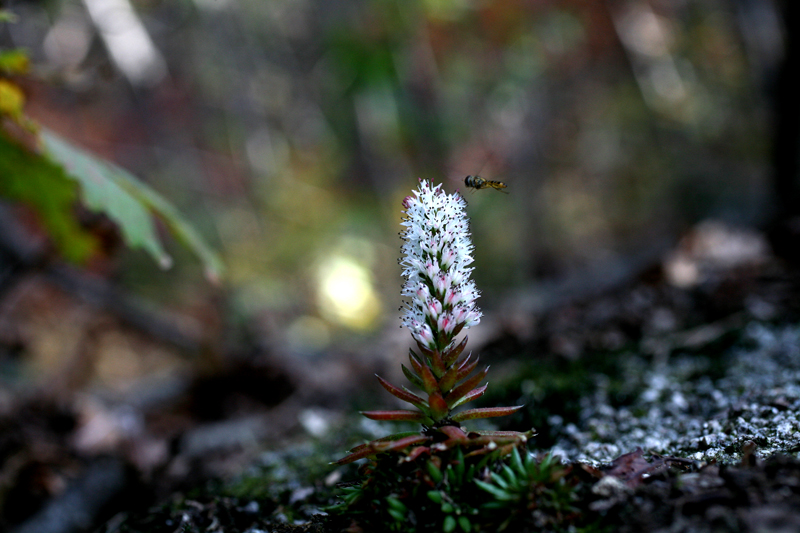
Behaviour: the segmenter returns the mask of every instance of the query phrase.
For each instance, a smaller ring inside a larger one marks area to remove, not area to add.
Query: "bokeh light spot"
[[[379,299],[373,287],[370,270],[354,258],[343,255],[333,255],[321,263],[317,271],[318,289],[318,302],[320,311],[325,318],[334,322],[352,329],[363,330],[370,329],[375,323],[380,313],[380,304]]]

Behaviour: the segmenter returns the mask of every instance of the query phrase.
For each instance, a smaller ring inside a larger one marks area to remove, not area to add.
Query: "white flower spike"
[[[405,217],[402,224],[406,229],[400,234],[405,242],[402,247],[404,257],[400,260],[405,280],[402,295],[412,299],[404,302],[404,315],[400,318],[417,342],[433,350],[445,350],[453,343],[453,339],[461,330],[479,324],[482,313],[475,303],[479,293],[470,277],[473,247],[469,232],[469,221],[465,213],[466,202],[459,193],[446,194],[439,185],[434,187],[428,180],[420,180],[420,187],[403,201]]]

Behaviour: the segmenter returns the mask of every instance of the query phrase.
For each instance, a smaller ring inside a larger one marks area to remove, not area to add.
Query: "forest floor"
[[[499,323],[488,342],[473,347],[492,367],[483,406],[525,404],[525,408],[494,426],[502,430],[538,430],[528,449],[540,459],[549,453],[565,465],[564,475],[573,489],[570,517],[544,517],[533,501],[513,531],[628,531],[633,532],[800,531],[800,274],[773,256],[760,234],[707,223],[696,228],[667,257],[599,293],[556,300]],[[393,428],[359,418],[358,408],[385,408],[389,400],[372,386],[356,394],[377,369],[357,356],[342,353],[323,368],[330,382],[350,375],[345,392],[333,393],[317,377],[303,383],[302,372],[277,364],[236,363],[221,373],[199,374],[167,395],[161,383],[155,400],[90,402],[95,418],[140,420],[126,433],[110,421],[102,428],[124,434],[106,446],[87,447],[87,391],[71,402],[37,392],[24,395],[7,392],[0,396],[0,528],[18,533],[91,531],[116,532],[218,531],[227,533],[360,531],[357,521],[325,512],[341,495],[341,486],[359,480],[358,465],[331,466],[351,446],[393,432]]]

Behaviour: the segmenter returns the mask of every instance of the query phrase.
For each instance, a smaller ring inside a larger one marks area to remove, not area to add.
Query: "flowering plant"
[[[465,431],[460,427],[463,421],[512,414],[523,406],[468,409],[454,414],[453,410],[483,395],[488,385],[478,386],[488,373],[488,366],[476,372],[479,361],[470,354],[461,357],[467,343],[467,336],[459,342],[455,339],[462,330],[478,324],[482,315],[475,302],[479,295],[474,283],[470,278],[473,246],[470,240],[468,219],[464,212],[467,203],[458,192],[449,195],[428,181],[420,180],[420,188],[402,202],[405,210],[401,267],[405,281],[402,292],[409,300],[404,303],[402,323],[409,329],[419,351],[409,350],[410,369],[402,364],[403,375],[424,395],[420,395],[404,387],[398,387],[378,376],[379,383],[392,395],[414,406],[416,410],[367,411],[362,415],[374,420],[420,422],[424,431],[394,434],[354,448],[336,464],[346,464],[362,458],[393,451],[406,451],[408,461],[425,453],[448,450],[459,446],[469,450],[467,455],[485,454],[500,447],[506,452],[523,443],[534,434],[505,431]]]

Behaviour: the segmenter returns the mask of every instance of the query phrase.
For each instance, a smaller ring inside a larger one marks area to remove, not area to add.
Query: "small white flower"
[[[447,334],[451,334],[455,329],[456,323],[453,316],[449,313],[444,313],[437,319],[437,324],[439,331],[443,331]]]
[[[444,274],[439,274],[433,278],[433,283],[437,296],[443,297],[446,291],[449,286],[449,278]]]
[[[405,228],[401,235],[405,242],[402,247],[403,257],[400,262],[405,280],[402,294],[412,299],[405,302],[403,324],[410,329],[413,337],[428,348],[444,349],[452,340],[453,335],[462,329],[478,324],[482,315],[475,302],[479,295],[474,283],[470,278],[473,246],[470,239],[468,219],[465,214],[466,201],[457,193],[449,195],[441,191],[441,184],[434,187],[428,181],[420,180],[420,187],[403,201],[405,217],[402,224]]]
[[[423,282],[419,282],[417,286],[417,290],[412,294],[415,294],[417,299],[421,301],[426,301],[432,296],[427,286]]]
[[[456,290],[452,286],[447,288],[443,301],[446,308],[451,308],[456,305],[461,301],[461,293]]]
[[[429,298],[426,303],[427,304],[424,309],[426,316],[430,317],[431,321],[437,321],[443,310],[442,303],[438,300],[431,298]]]

